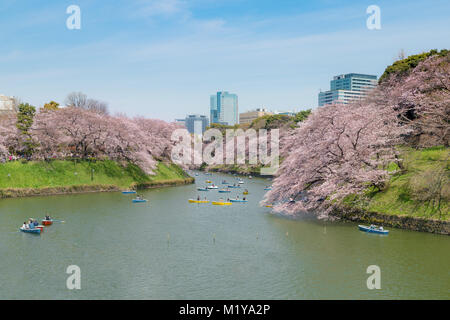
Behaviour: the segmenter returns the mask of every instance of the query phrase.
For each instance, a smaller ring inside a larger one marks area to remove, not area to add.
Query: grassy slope
[[[422,202],[415,200],[411,188],[411,181],[415,180],[425,184],[422,174],[427,171],[433,171],[444,168],[449,172],[449,160],[450,148],[435,147],[421,150],[405,149],[402,154],[406,171],[392,177],[387,188],[380,192],[374,193],[366,207],[369,211],[397,215],[405,215],[418,217],[439,219],[439,213],[433,212],[432,207]],[[443,202],[441,209],[442,214],[441,220],[450,220],[450,206],[449,199]],[[448,184],[443,188],[447,188],[446,192],[448,197]]]
[[[183,170],[175,165],[167,165],[159,162],[155,176],[147,176],[139,167],[129,164],[126,168],[113,161],[97,161],[91,163],[87,161],[73,162],[75,161],[61,161],[57,160],[48,162],[30,162],[26,163],[16,162],[11,162],[0,165],[0,189],[11,188],[40,188],[85,185],[114,185],[122,188],[126,188],[135,184],[163,182],[170,180],[184,179],[187,177]],[[91,180],[91,169],[94,169],[93,180]]]

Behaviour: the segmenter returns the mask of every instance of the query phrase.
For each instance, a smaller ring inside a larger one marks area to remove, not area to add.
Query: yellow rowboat
[[[274,207],[272,206],[274,205],[265,205],[265,207],[270,208]]]
[[[250,192],[246,192],[244,191],[243,193],[244,195],[248,195],[249,193]]]
[[[212,183],[212,181],[210,180],[206,180],[205,183]]]
[[[223,202],[213,201],[212,204],[215,205],[232,205],[232,203],[230,202]]]
[[[207,200],[199,200],[189,199],[188,202],[191,203],[208,203],[211,201]]]

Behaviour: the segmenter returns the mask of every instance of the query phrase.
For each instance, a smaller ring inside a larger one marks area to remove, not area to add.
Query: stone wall
[[[343,206],[334,209],[331,215],[338,218],[356,222],[363,222],[367,224],[373,224],[409,230],[427,232],[439,234],[450,235],[450,222],[445,221],[407,216],[390,215],[373,212],[367,212],[360,209]]]

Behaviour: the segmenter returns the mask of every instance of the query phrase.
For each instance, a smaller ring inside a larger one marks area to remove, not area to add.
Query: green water
[[[0,298],[5,299],[340,299],[450,299],[450,237],[393,229],[388,237],[359,232],[354,223],[326,223],[307,218],[289,219],[273,215],[269,209],[258,207],[268,181],[261,179],[245,180],[244,187],[250,190],[249,203],[223,206],[188,204],[187,199],[197,197],[196,187],[205,185],[204,181],[209,178],[221,187],[222,178],[235,183],[235,177],[220,175],[206,176],[200,174],[195,185],[144,191],[149,203],[131,204],[132,195],[106,193],[0,200]],[[45,210],[64,222],[48,227],[42,235],[23,234],[15,230],[29,217],[42,217]],[[68,290],[66,286],[66,267],[77,264],[81,269],[81,290]],[[381,290],[369,290],[366,285],[368,265],[378,265],[381,270]],[[212,200],[220,199],[220,195],[217,190],[200,193]],[[242,189],[235,189],[231,195],[242,194]]]

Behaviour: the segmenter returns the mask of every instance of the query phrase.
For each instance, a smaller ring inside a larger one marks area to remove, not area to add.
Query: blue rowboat
[[[122,194],[136,194],[136,191],[135,191],[129,190],[131,191],[122,191]]]
[[[264,190],[272,190],[272,188],[271,187],[268,187],[264,188]]]
[[[228,201],[233,202],[248,202],[248,200],[235,199],[231,199]]]
[[[228,182],[226,181],[222,181],[222,184],[228,184]]]
[[[242,187],[238,186],[228,185],[228,188],[240,188]]]
[[[198,191],[210,191],[206,188],[197,188]]]
[[[358,225],[359,230],[370,233],[384,234],[388,234],[390,232],[387,230],[382,229],[382,227],[370,226],[369,227],[361,225]]]
[[[19,227],[20,231],[27,233],[29,233],[40,234],[42,230],[40,228],[28,229],[20,228]]]
[[[231,193],[231,190],[220,190],[217,192],[222,193]]]
[[[135,203],[141,203],[146,202],[149,200],[143,199],[133,199],[132,202]]]

